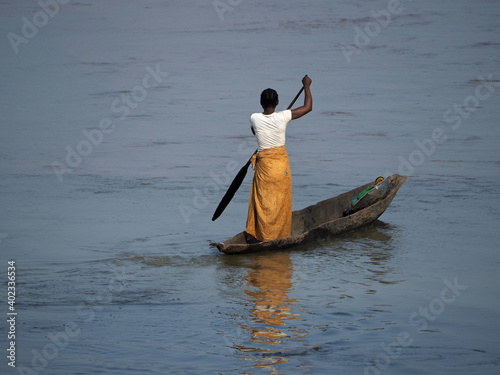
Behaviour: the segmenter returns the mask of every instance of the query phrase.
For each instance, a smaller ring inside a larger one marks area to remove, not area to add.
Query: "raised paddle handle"
[[[304,89],[304,86],[302,86],[302,87],[291,103],[288,107],[287,109],[291,109],[291,108],[302,93]]]

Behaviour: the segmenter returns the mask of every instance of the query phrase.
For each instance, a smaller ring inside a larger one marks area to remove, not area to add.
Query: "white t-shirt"
[[[253,129],[257,138],[258,144],[258,150],[260,151],[271,148],[283,146],[285,145],[285,136],[287,125],[292,119],[292,115],[291,110],[283,110],[285,111],[275,112],[269,115],[265,115],[262,113],[253,113],[250,118],[251,129]]]

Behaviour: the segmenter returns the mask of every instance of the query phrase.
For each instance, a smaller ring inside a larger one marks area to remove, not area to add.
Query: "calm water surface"
[[[43,24],[40,5],[33,1],[7,1],[0,5],[2,85],[0,91],[3,117],[0,141],[0,254],[5,272],[8,260],[16,260],[16,368],[9,367],[5,355],[0,366],[5,374],[497,374],[500,366],[498,269],[500,156],[498,123],[500,103],[499,1],[402,1],[388,19],[388,1],[319,1],[306,5],[300,1],[244,2],[216,10],[212,2],[187,1],[177,4],[155,1],[146,3],[90,0],[65,4],[16,52],[6,36],[11,32],[22,35],[23,18]],[[214,223],[209,219],[232,178],[256,148],[247,123],[250,112],[259,111],[258,95],[266,86],[277,89],[284,109],[300,89],[300,80],[307,72],[313,79],[314,112],[288,127],[287,147],[292,165],[295,210],[334,196],[386,174],[398,173],[410,176],[381,220],[360,230],[288,252],[226,257],[209,244],[230,237],[244,228],[251,179],[250,175],[222,216]],[[8,349],[7,322],[0,325],[1,347]]]

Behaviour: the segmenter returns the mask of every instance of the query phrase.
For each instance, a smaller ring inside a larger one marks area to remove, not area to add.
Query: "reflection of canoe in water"
[[[291,237],[256,243],[247,243],[244,232],[240,233],[229,239],[215,244],[220,251],[227,254],[234,254],[286,249],[303,245],[310,243],[364,226],[374,221],[383,214],[394,198],[398,190],[406,180],[407,176],[392,175],[379,184],[381,189],[373,189],[365,195],[353,206],[352,213],[347,216],[342,216],[345,210],[359,194],[369,187],[374,185],[374,181],[337,196],[292,213],[292,232]]]

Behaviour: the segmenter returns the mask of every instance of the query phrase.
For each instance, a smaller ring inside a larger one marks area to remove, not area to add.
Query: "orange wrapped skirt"
[[[288,155],[284,146],[259,151],[255,157],[255,166],[250,198],[246,230],[246,232],[261,241],[267,241],[276,239],[289,237],[291,233],[292,205],[292,177],[290,169]]]

